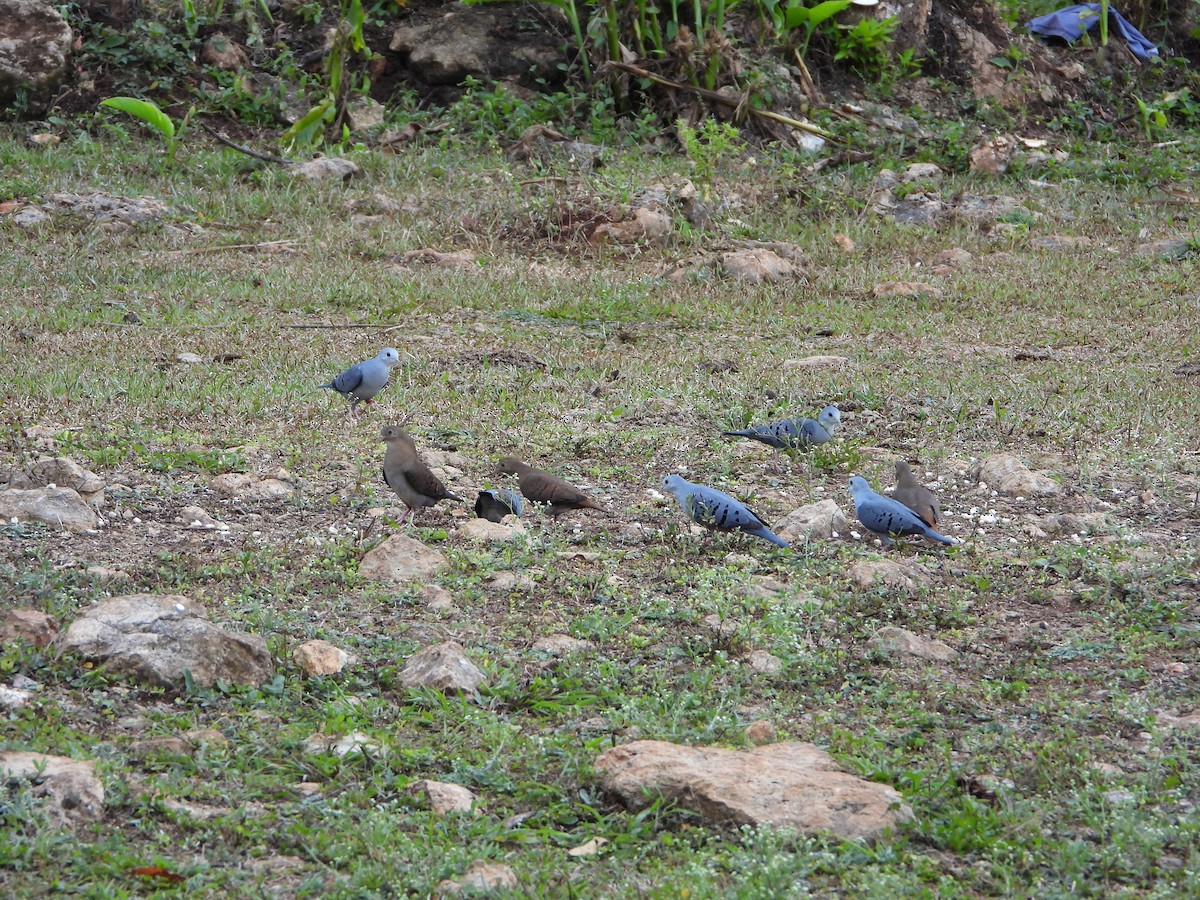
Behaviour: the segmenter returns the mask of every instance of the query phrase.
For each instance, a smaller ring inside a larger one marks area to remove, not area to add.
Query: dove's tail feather
[[[767,528],[763,528],[750,533],[785,549],[790,549],[790,544]]]
[[[955,540],[942,534],[930,527],[926,527],[925,536],[941,543],[951,546],[956,544]]]

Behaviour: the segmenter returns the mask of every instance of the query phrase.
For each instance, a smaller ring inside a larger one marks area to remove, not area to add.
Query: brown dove
[[[385,426],[381,432],[381,438],[387,445],[382,471],[384,482],[395,492],[408,508],[407,518],[410,524],[414,521],[417,508],[432,507],[442,499],[461,500],[446,489],[417,453],[413,439],[400,426]]]
[[[935,495],[927,488],[917,481],[906,461],[900,460],[895,463],[897,485],[892,497],[914,512],[931,528],[936,528],[940,519],[940,505]]]
[[[568,509],[594,509],[604,512],[603,508],[598,505],[583,492],[565,481],[549,473],[534,468],[512,457],[501,459],[497,468],[498,474],[518,474],[518,485],[523,496],[533,502],[550,504],[549,514],[556,515]]]

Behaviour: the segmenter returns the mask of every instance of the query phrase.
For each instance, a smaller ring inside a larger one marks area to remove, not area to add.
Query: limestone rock
[[[936,181],[941,179],[944,175],[943,171],[936,163],[922,162],[910,164],[907,168],[903,177],[903,181],[909,183],[921,180],[931,180]]]
[[[41,753],[17,751],[0,751],[0,771],[9,779],[27,780],[35,785],[34,792],[36,796],[49,797],[62,817],[71,816],[86,819],[98,819],[104,815],[105,793],[103,785],[96,775],[94,763],[60,756],[49,756]]]
[[[99,521],[97,515],[80,494],[71,488],[49,486],[30,490],[11,489],[0,492],[0,520],[36,521],[60,527],[67,531],[79,533],[95,530]]]
[[[990,140],[981,141],[969,153],[969,170],[996,177],[1006,173],[1017,150],[1017,140],[1010,135],[1001,135]]]
[[[228,525],[215,519],[205,510],[198,506],[187,506],[180,510],[179,519],[188,528],[206,530],[229,530]]]
[[[533,650],[544,652],[556,656],[567,655],[593,649],[594,645],[590,641],[578,639],[564,634],[553,634],[537,639],[532,646]]]
[[[750,668],[761,674],[768,675],[775,675],[783,670],[783,660],[766,651],[759,649],[750,652],[746,657],[746,661]]]
[[[460,879],[443,881],[437,885],[437,893],[457,893],[465,891],[471,895],[503,891],[515,890],[520,886],[514,870],[507,865],[491,863],[477,859]]]
[[[366,756],[379,752],[381,748],[381,743],[361,732],[353,732],[339,738],[322,732],[318,732],[308,737],[302,745],[304,752],[311,754],[328,753],[339,757],[343,757],[356,752]]]
[[[4,686],[0,684],[0,710],[11,711],[17,710],[25,706],[32,697],[32,693],[28,691]]]
[[[424,687],[448,693],[473,692],[487,680],[485,674],[467,658],[463,647],[458,642],[448,641],[423,649],[409,658],[399,676],[401,684],[406,688]]]
[[[428,580],[449,566],[449,562],[443,554],[410,537],[403,535],[394,535],[378,545],[365,555],[359,565],[359,574],[371,580],[385,580],[399,582],[414,580]]]
[[[68,70],[68,59],[74,38],[72,28],[52,4],[43,0],[0,0],[0,110],[9,108],[19,96],[24,96],[24,114],[35,116],[44,114]]]
[[[743,736],[747,743],[756,746],[775,743],[777,739],[777,732],[775,726],[770,720],[761,719],[751,723],[744,728]]]
[[[844,513],[834,500],[827,499],[795,509],[777,524],[775,532],[790,543],[802,540],[830,539],[837,535],[845,535],[849,529],[849,523]]]
[[[904,629],[893,626],[885,626],[877,631],[869,641],[869,645],[887,656],[895,658],[901,661],[922,660],[937,662],[947,662],[956,658],[960,653],[941,641],[922,637]]]
[[[889,281],[877,284],[873,289],[872,293],[876,298],[895,297],[913,297],[926,296],[936,300],[943,300],[944,292],[939,288],[926,282],[902,281]]]
[[[647,243],[662,243],[671,234],[672,224],[670,216],[659,210],[641,207],[634,211],[632,219],[620,222],[602,224],[596,227],[589,238],[594,243],[602,243],[608,241],[624,244]]]
[[[486,543],[504,543],[522,540],[526,534],[526,530],[520,519],[508,514],[500,524],[486,519],[476,518],[469,520],[457,529],[456,535],[475,542]]]
[[[473,811],[476,798],[472,791],[461,785],[436,781],[427,778],[412,782],[406,790],[410,795],[424,798],[434,813],[445,814],[455,812],[469,813]]]
[[[1084,534],[1100,532],[1104,531],[1107,525],[1107,516],[1101,512],[1093,513],[1064,513],[1052,514],[1039,517],[1033,517],[1033,523],[1046,535],[1075,534]]]
[[[336,674],[355,660],[354,656],[346,651],[326,641],[317,639],[304,642],[294,649],[293,658],[305,673],[311,676]]]
[[[793,828],[807,834],[827,832],[846,839],[875,839],[913,816],[895,788],[864,780],[839,769],[828,754],[811,744],[792,742],[771,744],[742,751],[683,746],[661,741],[638,741],[605,751],[593,763],[602,776],[603,788],[631,810],[643,809],[658,796],[692,810],[713,822]]]
[[[285,499],[294,493],[294,487],[287,482],[278,478],[244,473],[227,473],[213,477],[210,486],[217,494],[225,497],[251,501],[268,501]]]
[[[1001,494],[1013,496],[1053,496],[1061,493],[1061,486],[1046,475],[1032,471],[1014,455],[1009,453],[1000,453],[983,460],[971,469],[971,475],[975,480],[984,483]]]
[[[63,650],[103,663],[109,672],[174,689],[183,687],[185,671],[189,671],[197,686],[209,687],[219,679],[232,684],[261,685],[272,676],[273,666],[265,640],[259,635],[224,630],[210,622],[202,604],[181,595],[132,594],[120,596],[86,609],[56,641]]]
[[[322,181],[333,180],[347,182],[352,178],[360,174],[360,168],[352,161],[342,158],[335,158],[320,156],[290,169],[294,178],[300,178],[310,181]]]
[[[1030,246],[1035,249],[1054,251],[1073,252],[1093,246],[1096,242],[1092,239],[1084,236],[1056,235],[1039,236],[1030,241]]]
[[[199,60],[202,64],[221,70],[233,70],[245,67],[249,61],[245,50],[225,34],[218,32],[211,35],[205,42],[200,51]]]
[[[1002,195],[978,195],[964,194],[956,200],[953,209],[954,218],[977,225],[988,225],[998,223],[1001,219],[1009,217],[1020,217],[1030,221],[1036,220],[1038,216],[1021,205],[1020,201],[1013,197]]]
[[[453,610],[454,606],[453,595],[445,588],[435,584],[427,584],[420,592],[420,597],[430,611],[441,612]]]
[[[848,573],[858,590],[865,591],[881,586],[890,591],[901,592],[914,599],[919,595],[921,588],[930,583],[930,576],[924,568],[914,563],[904,563],[891,560],[859,561],[851,566]]]
[[[772,250],[763,248],[728,251],[722,253],[720,259],[723,272],[730,277],[753,284],[769,282],[778,282],[795,276],[798,270],[795,264],[785,259]]]
[[[972,253],[962,248],[956,247],[940,252],[935,259],[935,264],[939,265],[959,267],[971,262],[974,258]]]
[[[82,194],[60,192],[51,195],[49,199],[52,207],[88,221],[100,223],[123,223],[131,225],[154,222],[162,219],[169,211],[166,205],[152,197],[122,197],[103,192],[93,192]]]
[[[5,612],[0,618],[0,643],[5,643],[20,639],[27,641],[35,647],[43,647],[49,644],[58,632],[57,625],[52,617],[42,612],[29,609],[13,609]]]
[[[105,484],[97,475],[67,458],[45,458],[15,473],[9,481],[9,489],[34,489],[51,485],[68,488],[78,492],[85,500],[92,501],[104,490]]]
[[[535,581],[527,574],[505,570],[497,572],[488,578],[485,584],[487,589],[499,592],[512,593],[527,593],[533,591],[536,585]]]

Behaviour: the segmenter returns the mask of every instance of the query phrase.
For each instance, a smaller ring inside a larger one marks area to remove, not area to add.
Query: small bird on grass
[[[770,530],[768,523],[737,499],[716,489],[692,483],[677,475],[670,475],[663,479],[662,486],[677,499],[681,507],[691,520],[711,530],[730,532],[742,532],[765,540],[787,549],[789,544]]]
[[[914,535],[922,536],[949,545],[954,545],[956,541],[941,534],[923,521],[913,510],[896,500],[879,494],[872,489],[864,478],[856,476],[849,479],[849,490],[854,502],[857,517],[866,529],[880,537],[884,547],[891,547],[891,537]]]
[[[937,528],[941,515],[939,502],[934,493],[917,481],[908,463],[902,459],[895,463],[896,477],[896,488],[892,495],[893,499],[901,503],[917,514],[931,528]]]
[[[593,509],[603,512],[607,512],[581,490],[560,478],[544,471],[536,469],[513,457],[507,457],[499,461],[497,468],[498,474],[517,474],[520,493],[531,502],[549,504],[549,513],[554,517],[568,509]]]
[[[499,524],[505,516],[510,515],[521,516],[523,509],[523,503],[519,495],[508,489],[489,489],[480,491],[474,505],[474,511],[476,516]]]
[[[373,399],[385,386],[389,380],[391,369],[401,361],[398,351],[393,348],[384,348],[372,359],[351,366],[327,383],[318,386],[336,391],[349,401],[352,419],[358,415],[357,404],[362,400],[369,406]]]
[[[395,492],[408,508],[406,519],[411,525],[414,521],[416,509],[431,507],[443,499],[462,500],[450,492],[434,474],[418,454],[413,440],[400,426],[385,426],[381,432],[381,438],[387,445],[382,470],[384,482]]]
[[[806,418],[783,420],[741,430],[725,431],[724,435],[744,437],[759,441],[774,449],[774,470],[779,473],[779,449],[808,451],[813,447],[831,440],[841,421],[841,413],[836,406],[831,405],[824,408],[815,420]]]

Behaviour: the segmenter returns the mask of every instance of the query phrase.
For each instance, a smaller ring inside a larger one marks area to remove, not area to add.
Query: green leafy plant
[[[177,130],[174,121],[153,102],[136,98],[122,96],[107,98],[101,104],[132,116],[146,123],[162,137],[166,147],[169,160],[173,160],[179,142],[176,135]]]
[[[349,138],[349,130],[345,123],[349,97],[354,87],[364,91],[370,86],[364,75],[360,84],[354,86],[354,77],[347,64],[353,54],[366,54],[367,50],[363,32],[365,17],[361,0],[343,0],[340,17],[326,62],[327,82],[325,95],[287,130],[280,138],[287,147],[314,147],[325,141],[329,131],[340,132],[341,141]]]
[[[898,20],[895,16],[882,19],[863,18],[852,26],[839,26],[835,39],[835,60],[847,62],[850,68],[864,77],[873,77],[883,70],[887,62],[887,48],[891,44]]]
[[[746,147],[736,126],[731,123],[720,122],[710,116],[696,128],[689,127],[682,119],[677,124],[677,131],[684,146],[685,153],[693,163],[697,178],[706,192],[711,191],[711,186],[722,164],[741,155]]]
[[[801,33],[800,43],[795,49],[800,58],[806,57],[813,36],[821,25],[830,20],[851,5],[851,0],[827,0],[812,7],[806,7],[795,0],[782,10],[776,18],[777,31],[785,37],[797,32]]]

